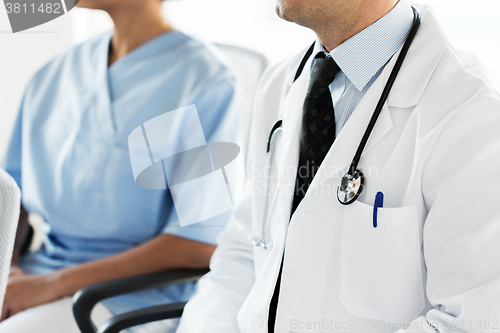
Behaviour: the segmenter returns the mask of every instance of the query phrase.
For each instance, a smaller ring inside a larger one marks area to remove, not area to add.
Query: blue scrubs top
[[[214,141],[236,142],[238,117],[232,105],[235,93],[235,78],[213,47],[176,31],[157,36],[108,67],[108,51],[112,32],[105,33],[71,49],[54,59],[37,73],[27,87],[3,166],[14,178],[22,189],[22,203],[27,210],[43,216],[46,238],[40,250],[22,257],[21,267],[30,274],[42,274],[75,264],[105,257],[131,248],[163,233],[207,243],[215,244],[217,235],[224,227],[230,212],[214,221],[208,221],[181,228],[168,190],[149,190],[138,187],[135,183],[128,150],[128,136],[136,127],[157,116],[192,104],[196,106],[207,142]],[[194,285],[188,284],[122,296],[104,302],[114,314],[144,306],[189,299]]]

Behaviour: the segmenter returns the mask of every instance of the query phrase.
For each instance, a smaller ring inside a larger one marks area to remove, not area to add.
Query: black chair
[[[194,270],[186,269],[180,270],[171,270],[155,273],[130,277],[97,284],[82,289],[75,294],[73,300],[73,313],[78,326],[82,333],[117,333],[127,328],[156,321],[181,317],[186,302],[182,302],[159,305],[140,309],[121,314],[113,317],[106,321],[98,328],[95,326],[90,317],[92,310],[97,303],[105,299],[120,295],[143,290],[163,287],[171,285],[197,281],[210,270],[208,269],[198,269]]]

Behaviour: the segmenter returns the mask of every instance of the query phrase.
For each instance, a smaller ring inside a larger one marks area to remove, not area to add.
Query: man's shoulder
[[[468,50],[459,48],[452,43],[449,43],[446,48],[432,77],[431,82],[438,83],[440,87],[437,91],[443,94],[443,97],[449,96],[456,98],[460,96],[469,100],[479,100],[487,97],[500,100],[500,97],[494,86],[492,79],[489,75],[489,70],[482,60],[473,53]]]
[[[487,68],[479,58],[469,51],[460,49],[448,43],[428,83],[421,100],[415,111],[421,114],[421,119],[434,124],[436,128],[452,123],[469,122],[476,118],[485,124],[491,121],[498,122],[500,109],[500,96],[489,77]]]
[[[487,65],[478,57],[472,52],[466,49],[463,49],[450,43],[448,49],[449,52],[455,57],[457,61],[460,66],[458,69],[461,73],[464,78],[475,81],[479,85],[490,93],[492,93],[499,97],[498,92],[494,89],[499,88],[494,86],[493,79],[490,75],[490,71]]]

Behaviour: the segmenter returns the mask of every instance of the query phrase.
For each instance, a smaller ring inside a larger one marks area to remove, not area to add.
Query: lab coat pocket
[[[413,321],[425,309],[425,301],[422,277],[421,256],[421,247],[418,228],[416,207],[412,206],[396,208],[378,208],[378,228],[373,228],[373,207],[357,201],[345,207],[342,236],[341,259],[340,299],[349,314],[370,319],[399,323]]]

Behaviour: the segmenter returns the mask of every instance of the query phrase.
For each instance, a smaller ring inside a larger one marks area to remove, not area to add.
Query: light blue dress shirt
[[[22,189],[22,201],[27,210],[43,217],[43,228],[46,238],[40,250],[22,257],[21,265],[28,273],[41,274],[72,265],[109,256],[129,249],[163,233],[207,243],[215,244],[217,234],[224,229],[231,211],[215,219],[181,228],[168,190],[147,190],[135,185],[128,149],[128,136],[136,127],[157,116],[192,104],[196,106],[207,142],[214,141],[235,142],[237,135],[238,112],[231,107],[235,92],[235,78],[226,65],[204,44],[180,32],[165,33],[149,41],[108,67],[108,50],[112,32],[108,32],[73,48],[58,57],[45,66],[36,74],[27,87],[3,166],[15,179]],[[144,306],[188,299],[193,291],[193,284],[142,292],[105,301],[112,312],[117,313]]]
[[[332,50],[329,54],[340,67],[341,71],[329,87],[331,92],[335,111],[336,133],[339,133],[363,97],[379,76],[389,61],[404,43],[413,23],[414,15],[413,10],[407,0],[400,0],[392,10],[376,22]],[[315,44],[313,55],[323,52],[327,53],[319,40]]]

